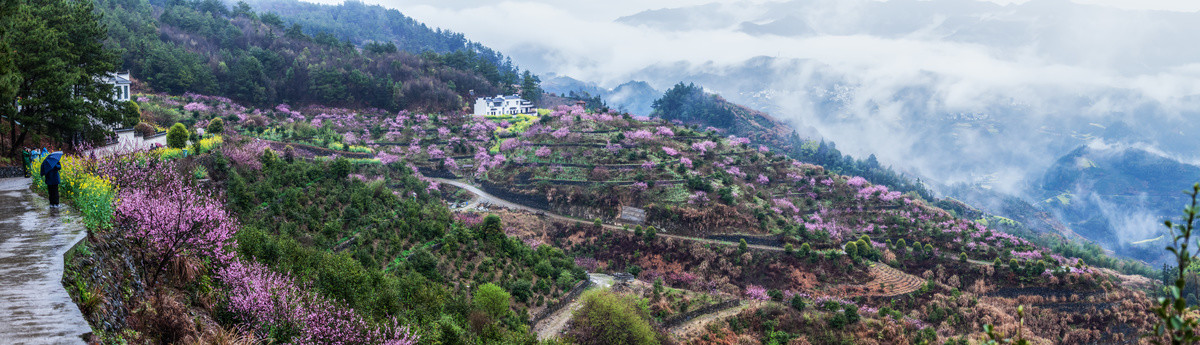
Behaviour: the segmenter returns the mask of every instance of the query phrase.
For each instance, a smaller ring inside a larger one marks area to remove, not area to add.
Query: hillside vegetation
[[[230,163],[226,170],[215,156],[206,173],[225,188],[226,207],[239,214],[238,257],[311,285],[312,292],[355,310],[369,323],[404,324],[424,341],[439,339],[520,340],[541,314],[590,272],[627,272],[638,278],[631,286],[614,289],[633,310],[619,311],[634,324],[649,321],[654,342],[721,343],[744,337],[779,342],[804,339],[814,343],[861,343],[879,329],[892,336],[878,343],[946,342],[978,339],[983,324],[996,324],[1007,333],[1016,330],[1016,304],[1026,304],[1026,337],[1054,342],[1125,342],[1150,325],[1149,299],[1121,278],[983,224],[957,218],[914,195],[891,191],[858,177],[840,175],[748,145],[746,139],[660,120],[567,107],[541,111],[540,115],[476,117],[452,113],[391,112],[321,107],[255,109],[238,106],[220,97],[143,95],[143,103],[158,109],[200,109],[185,114],[198,124],[222,117],[245,139],[231,141],[222,153]],[[544,217],[536,213],[484,211],[475,208],[450,211],[429,197],[462,200],[459,191],[425,176],[461,177],[506,197],[567,218]],[[762,302],[705,324],[702,331],[675,332],[673,317],[731,300]],[[510,313],[479,305],[469,292],[490,282],[511,295]],[[603,326],[577,313],[579,324],[563,335],[563,340],[583,342],[606,337]],[[649,224],[627,227],[613,226],[617,206],[646,207]],[[712,227],[704,219],[743,222]]]
[[[270,12],[255,12],[244,3],[231,9],[217,0],[189,1],[100,0],[97,6],[109,31],[107,45],[121,55],[121,64],[152,89],[174,93],[220,94],[245,103],[260,105],[284,103],[368,107],[392,110],[415,109],[434,111],[458,110],[467,103],[463,99],[473,90],[478,94],[492,94],[512,91],[511,85],[517,82],[516,68],[505,62],[493,62],[494,58],[472,53],[469,46],[450,53],[444,57],[436,53],[416,55],[410,51],[426,51],[423,46],[407,46],[399,51],[394,44],[377,45],[361,50],[354,44],[323,30],[308,34],[300,24],[285,25],[280,16]],[[429,44],[429,51],[441,51],[438,41],[453,38],[452,33],[430,34],[430,39],[413,44]]]

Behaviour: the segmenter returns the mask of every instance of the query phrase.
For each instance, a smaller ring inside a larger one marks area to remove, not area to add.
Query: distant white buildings
[[[535,108],[532,102],[523,99],[517,95],[503,96],[499,95],[495,97],[485,97],[477,99],[474,108],[474,115],[499,115],[522,114],[531,114],[535,113]]]
[[[131,98],[130,94],[131,76],[129,72],[121,73],[109,73],[101,80],[104,82],[114,86],[114,103],[129,101]]]

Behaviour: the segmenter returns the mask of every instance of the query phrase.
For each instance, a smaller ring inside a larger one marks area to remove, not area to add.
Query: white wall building
[[[130,72],[124,73],[110,73],[101,80],[104,82],[113,85],[114,89],[114,102],[122,102],[129,101],[131,98],[130,92],[131,80]]]
[[[495,97],[488,97],[478,98],[474,107],[474,115],[498,115],[521,114],[531,114],[535,113],[535,108],[532,102],[523,99],[517,95],[503,96],[499,95]]]
[[[113,96],[113,104],[117,104],[121,102],[129,101],[131,98],[131,72],[121,73],[110,73],[103,77],[97,78],[102,82],[112,85],[114,89]],[[18,101],[13,100],[18,112],[22,110],[21,106]]]

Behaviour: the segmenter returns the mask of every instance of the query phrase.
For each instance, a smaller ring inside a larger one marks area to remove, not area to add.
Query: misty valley
[[[1126,2],[1091,0],[845,0],[713,1],[617,0],[608,2],[377,0],[0,0],[0,291],[0,344],[391,344],[1200,344],[1200,234],[1193,233],[1200,213],[1200,100],[1199,49],[1188,43],[1200,20],[1200,5],[1184,1]]]

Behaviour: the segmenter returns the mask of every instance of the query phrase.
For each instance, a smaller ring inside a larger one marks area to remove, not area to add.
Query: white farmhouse
[[[131,72],[119,73],[120,72],[115,73],[109,72],[105,76],[97,78],[101,82],[112,85],[114,89],[113,94],[113,99],[112,104],[117,104],[121,102],[129,101],[131,98],[130,88],[131,84]],[[22,110],[22,108],[19,102],[14,101],[18,112]]]
[[[535,108],[532,102],[523,99],[516,95],[504,96],[498,95],[495,97],[488,97],[478,98],[474,107],[474,115],[498,115],[521,114],[531,114],[535,113]]]
[[[103,76],[102,81],[108,84],[113,85],[114,89],[114,102],[122,102],[129,101],[131,98],[130,94],[131,76],[129,72],[121,73],[108,73],[104,78]]]

